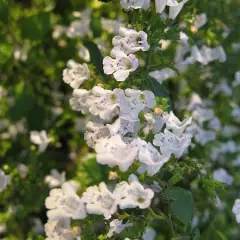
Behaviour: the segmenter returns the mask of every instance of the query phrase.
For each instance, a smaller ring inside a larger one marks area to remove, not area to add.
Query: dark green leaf
[[[93,36],[96,38],[101,36],[102,31],[102,27],[101,22],[99,17],[92,17],[91,24],[90,22],[91,29],[93,33]]]
[[[194,212],[194,202],[193,198],[192,193],[183,189],[179,187],[173,187],[168,190],[168,196],[171,201],[171,205],[172,211],[179,219],[182,222],[186,225],[187,225],[191,222]]]
[[[192,238],[188,236],[181,236],[179,237],[174,238],[171,240],[189,240]]]
[[[50,29],[50,13],[48,12],[40,12],[38,14],[26,17],[24,19],[20,26],[21,26],[21,31],[23,38],[33,40],[42,40],[45,35]]]
[[[27,86],[24,86],[22,91],[19,95],[16,100],[16,104],[10,109],[10,118],[15,121],[27,116],[28,114],[32,109],[34,105],[34,97],[29,91],[27,88]]]
[[[162,97],[168,97],[168,93],[166,89],[163,86],[163,85],[158,82],[158,81],[151,77],[148,77],[150,82],[151,82],[151,87],[152,91],[156,96],[161,98]]]
[[[89,50],[91,61],[91,62],[96,68],[99,72],[103,74],[103,58],[100,51],[98,47],[94,42],[87,40],[85,40],[84,43],[85,47]]]
[[[0,20],[4,22],[6,22],[8,19],[9,13],[8,0],[0,0]]]
[[[13,49],[11,45],[10,44],[2,43],[0,46],[0,64],[4,64],[5,63],[11,58],[13,51]]]

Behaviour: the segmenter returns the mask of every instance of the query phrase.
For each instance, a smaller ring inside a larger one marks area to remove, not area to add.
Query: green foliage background
[[[105,82],[106,88],[112,88],[117,86],[115,82],[103,76],[101,67],[102,57],[97,45],[99,39],[104,40],[110,51],[112,35],[103,30],[100,21],[101,17],[113,19],[121,17],[127,19],[120,6],[118,1],[102,4],[95,0],[21,0],[0,0],[0,86],[7,90],[7,95],[0,96],[0,119],[8,121],[8,128],[0,128],[0,164],[5,173],[11,175],[12,179],[11,183],[6,190],[0,193],[0,223],[6,223],[8,231],[0,235],[3,239],[18,240],[44,239],[44,234],[34,234],[32,230],[33,218],[40,218],[44,224],[47,220],[44,202],[49,193],[49,188],[44,182],[44,177],[49,174],[51,169],[56,168],[60,171],[66,171],[67,179],[74,179],[80,182],[83,190],[88,186],[104,181],[108,182],[108,168],[98,165],[93,158],[84,163],[82,159],[89,151],[84,143],[83,134],[75,129],[75,120],[81,115],[71,109],[68,101],[72,90],[62,80],[62,72],[65,67],[65,63],[70,59],[83,62],[78,55],[78,46],[83,45],[88,48],[91,56],[90,69],[95,73],[92,77]],[[232,156],[220,165],[228,169],[235,179],[236,184],[226,188],[219,183],[211,179],[211,172],[218,167],[218,162],[208,166],[211,143],[204,148],[199,146],[189,153],[189,158],[179,162],[172,160],[166,167],[163,174],[163,187],[168,197],[178,199],[172,206],[174,213],[183,221],[175,220],[183,233],[182,237],[176,239],[214,239],[240,239],[236,234],[237,224],[231,211],[234,200],[240,196],[238,169],[232,166],[231,161],[236,156]],[[211,81],[216,85],[222,76],[232,82],[236,71],[240,69],[239,53],[233,51],[230,44],[240,42],[240,28],[239,24],[240,8],[238,1],[222,0],[215,1],[203,0],[189,0],[176,21],[168,33],[164,34],[164,25],[152,26],[152,31],[157,33],[157,37],[164,39],[170,39],[176,43],[179,31],[176,23],[183,19],[187,22],[194,15],[204,12],[208,15],[208,24],[196,34],[190,32],[186,32],[192,42],[199,41],[213,47],[221,43],[226,51],[228,56],[227,62],[223,64],[217,62],[211,63],[210,68],[213,75]],[[162,107],[171,108],[177,112],[178,108],[177,102],[179,98],[189,96],[193,91],[199,93],[201,97],[211,99],[216,103],[214,110],[223,124],[229,124],[233,122],[231,115],[231,101],[240,104],[239,87],[234,90],[233,98],[229,98],[224,95],[213,96],[200,77],[206,70],[194,64],[188,71],[161,86],[153,81],[154,89],[159,96],[164,97]],[[81,11],[87,7],[93,10],[91,24],[92,36],[88,36],[83,39],[78,38],[72,39],[63,36],[58,39],[53,39],[52,34],[55,25],[59,24],[68,26],[74,18],[71,12]],[[29,142],[29,131],[46,129],[54,140],[43,154],[39,154],[36,148]],[[160,56],[155,56],[153,61],[161,68],[168,66],[173,68],[173,61],[175,50],[174,46]],[[24,131],[9,139],[3,139],[3,134],[9,131],[9,125],[16,125],[20,121],[24,121]],[[153,225],[159,234],[158,239],[170,239],[165,224],[155,218]],[[196,229],[187,229],[192,218],[194,209],[197,216],[204,219],[204,212],[208,211],[210,216],[204,223],[202,219]],[[25,62],[14,60],[14,52],[17,47],[28,49],[28,57]],[[26,178],[21,178],[17,170],[18,163],[24,163],[30,168]],[[217,194],[226,204],[224,211],[220,211],[216,208],[214,202]],[[184,78],[187,83],[184,90],[184,96],[179,96],[179,85]],[[225,25],[231,30],[228,38],[224,39],[221,33]],[[141,29],[149,25],[148,21],[143,22],[139,21],[135,27]],[[198,174],[203,167],[208,170],[207,176]],[[60,114],[53,114],[53,107],[61,109]],[[70,158],[71,153],[75,153],[77,157],[74,161]],[[240,144],[239,135],[233,139]],[[92,235],[86,236],[82,239],[92,239]],[[179,191],[179,187],[184,188],[186,192]],[[191,185],[196,185],[196,189],[191,189]],[[141,225],[143,222],[135,220]],[[161,209],[153,209],[157,212]]]

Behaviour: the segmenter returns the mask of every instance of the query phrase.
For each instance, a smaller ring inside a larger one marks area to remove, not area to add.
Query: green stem
[[[162,213],[161,212],[162,216],[157,214],[153,211],[151,207],[150,206],[149,210],[152,216],[156,219],[162,221],[167,221],[168,220],[166,215]]]

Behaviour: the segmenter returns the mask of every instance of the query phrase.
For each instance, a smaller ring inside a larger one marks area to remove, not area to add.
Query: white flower
[[[90,92],[84,89],[74,89],[73,93],[73,97],[69,100],[71,106],[73,110],[77,111],[81,111],[83,114],[88,113],[89,105],[88,107],[87,100],[88,99]]]
[[[166,6],[177,6],[178,4],[179,3],[175,0],[155,0],[156,10],[157,13],[162,13]]]
[[[44,152],[46,149],[48,145],[51,141],[51,140],[47,135],[46,131],[44,130],[43,130],[39,132],[37,131],[31,131],[30,134],[30,141],[35,144],[39,145],[39,150],[40,152]]]
[[[147,227],[144,232],[143,236],[142,237],[143,240],[154,240],[156,237],[156,232],[153,228]]]
[[[240,116],[240,108],[235,107],[233,110],[231,115],[234,117],[239,118]]]
[[[87,48],[83,46],[81,46],[78,51],[78,56],[84,60],[84,61],[89,62],[90,62],[91,58],[90,59],[90,54]]]
[[[220,120],[216,117],[214,118],[213,119],[209,121],[208,126],[210,129],[213,129],[217,131],[218,130],[221,128],[221,124]]]
[[[172,69],[168,68],[163,68],[162,70],[158,70],[150,72],[149,75],[151,77],[155,79],[161,84],[164,82],[162,81],[164,81],[175,76],[176,76],[176,74]]]
[[[74,236],[70,225],[70,219],[68,218],[63,218],[61,219],[52,221],[48,221],[45,225],[45,232],[47,237],[46,240],[73,240]]]
[[[235,87],[239,85],[240,85],[240,71],[237,71],[235,74],[235,79],[233,83],[232,84],[233,87]]]
[[[218,93],[223,93],[228,96],[232,96],[233,91],[231,87],[228,84],[226,79],[221,79],[220,85],[219,83],[214,89],[213,92],[214,95],[220,94]]]
[[[89,147],[94,148],[95,148],[96,143],[100,141],[101,139],[110,137],[109,131],[107,127],[102,124],[90,121],[90,122],[87,123],[86,127],[86,131],[84,135],[84,139]]]
[[[203,14],[196,15],[196,17],[193,24],[197,29],[199,29],[207,23],[208,19],[206,13],[201,13]]]
[[[66,181],[65,176],[65,172],[59,173],[56,169],[52,169],[51,172],[51,174],[45,177],[44,181],[50,188],[54,188],[60,186]]]
[[[149,108],[151,109],[155,107],[156,103],[155,97],[153,93],[150,91],[144,90],[146,91],[142,91],[129,88],[125,90],[125,96],[122,92],[118,93],[120,106],[120,113],[125,115],[126,114],[130,114],[133,119],[138,119],[138,115],[140,111],[144,110],[145,108]]]
[[[149,112],[144,114],[145,122],[145,126],[143,130],[145,134],[147,134],[151,131],[155,134],[156,134],[160,132],[162,128],[165,123],[165,121],[163,117],[159,114],[156,114],[152,112]]]
[[[128,222],[124,224],[122,222],[124,221],[122,220],[115,219],[110,222],[110,227],[109,231],[106,236],[109,238],[111,238],[114,234],[114,233],[118,234],[122,232],[125,229],[132,226],[132,224]]]
[[[137,9],[142,8],[144,4],[144,0],[120,0],[120,3],[122,7],[126,10]]]
[[[139,169],[138,170],[139,173],[147,172],[148,176],[152,176],[156,174],[160,170],[164,163],[168,161],[170,158],[170,154],[165,155],[161,155],[158,150],[154,147],[152,145],[150,142],[148,143],[143,140],[138,139],[138,143],[139,149],[138,158],[141,163],[141,165]]]
[[[7,185],[8,185],[11,179],[11,177],[7,175],[5,175],[5,174],[0,168],[0,191],[5,189]]]
[[[104,184],[103,182],[99,184],[99,187],[95,186],[92,186],[88,188],[87,189],[83,194],[83,198],[82,196],[83,201],[86,205],[86,210],[88,214],[92,214],[103,215],[107,219],[111,218],[111,215],[115,213],[117,210],[117,203],[113,194],[108,189],[105,183]]]
[[[203,101],[202,100],[198,94],[194,93],[195,94],[192,94],[190,102],[188,106],[188,110],[191,111],[203,105]]]
[[[18,164],[17,169],[19,173],[19,175],[23,178],[25,178],[28,172],[28,168],[29,169],[27,165],[23,164]]]
[[[240,199],[236,199],[234,205],[232,209],[232,212],[235,214],[236,220],[239,224],[240,222]]]
[[[118,104],[119,106],[118,99],[118,98],[115,92],[117,90],[109,91],[111,90],[106,90],[98,86],[95,86],[91,91],[91,95],[89,96],[87,100],[87,104],[89,107],[89,112],[95,116],[99,116],[102,119],[106,121],[112,121],[113,118],[118,115],[119,111]]]
[[[205,145],[209,142],[215,139],[216,139],[216,132],[214,131],[209,130],[205,130],[201,127],[195,122],[192,125],[187,128],[186,132],[193,135],[196,142],[203,146]]]
[[[119,134],[122,136],[126,135],[127,133],[131,133],[134,135],[136,135],[137,134],[139,129],[140,129],[140,120],[138,119],[134,119],[130,116],[129,115],[125,116],[124,115],[120,115],[120,116],[118,119],[117,118],[113,124],[108,124],[106,125],[108,128],[110,132],[111,136],[117,135]]]
[[[226,170],[222,168],[220,168],[216,170],[213,173],[213,179],[218,181],[221,182],[222,182],[228,185],[231,185],[233,181],[233,177],[232,176],[228,174]]]
[[[239,128],[235,126],[231,125],[226,125],[222,128],[221,135],[227,138],[230,138],[234,136],[239,134]]]
[[[63,81],[68,84],[73,88],[75,89],[80,87],[84,81],[90,78],[90,72],[88,68],[88,65],[84,63],[85,64],[81,64],[77,63],[73,60],[69,60],[67,63],[67,69],[64,69],[63,74]]]
[[[194,119],[201,125],[205,122],[210,120],[214,118],[214,113],[212,109],[202,108],[196,108],[198,109],[194,110],[192,114],[193,118]]]
[[[87,9],[85,9],[81,14],[80,12],[81,18],[81,20],[77,20],[73,21],[69,27],[67,28],[66,33],[68,37],[73,38],[78,37],[82,37],[86,36],[89,32],[90,27],[91,15],[91,10]],[[78,13],[77,15],[79,15]]]
[[[114,47],[114,51],[121,51],[127,54],[131,54],[136,52],[140,50],[145,51],[147,51],[150,47],[147,41],[147,35],[144,31],[140,31],[138,32],[132,29],[128,29],[124,27],[121,27],[119,30],[119,35],[115,36],[112,41]]]
[[[128,169],[132,164],[137,155],[138,149],[134,141],[131,143],[125,143],[121,138],[119,134],[108,139],[101,139],[96,145],[95,149],[97,154],[96,158],[98,163],[102,164],[106,164],[110,167],[119,166],[119,169],[124,172],[128,170]]]
[[[66,33],[67,29],[65,26],[59,25],[55,25],[54,28],[54,30],[52,34],[52,38],[55,39],[59,39],[62,35]]]
[[[178,15],[182,9],[184,5],[188,0],[184,0],[181,2],[177,4],[179,5],[174,5],[170,6],[169,13],[169,18],[174,20]]]
[[[158,134],[154,136],[153,144],[156,146],[160,146],[160,149],[163,155],[175,154],[176,158],[180,158],[186,149],[190,146],[191,142],[191,139],[192,135],[188,134],[184,134],[180,137],[179,137],[173,133],[172,133],[166,129],[164,130],[164,134],[162,133]]]
[[[220,60],[218,61],[222,63],[226,61],[227,57],[226,53],[225,52],[225,51],[222,46],[217,46],[219,47],[215,48],[216,59]]]
[[[127,55],[127,54],[123,52],[118,50],[114,51],[112,49],[111,56],[111,57],[108,56],[103,59],[103,65],[104,73],[108,75],[113,74],[115,79],[118,81],[125,81],[131,72],[135,71],[138,67],[139,63],[138,64],[138,59],[133,54]]]
[[[128,186],[125,181],[124,184],[120,183],[121,187],[116,187],[115,191],[114,192],[115,196],[117,196],[118,202],[120,209],[134,208],[139,207],[140,209],[144,209],[148,208],[151,204],[151,201],[154,196],[154,192],[150,189],[145,189],[137,179],[135,175],[133,176],[130,175],[129,180],[130,184]]]
[[[111,19],[101,18],[101,22],[102,28],[106,31],[110,33],[114,33],[112,34],[117,35],[119,32],[120,27],[124,27],[124,25],[122,19]]]
[[[180,34],[180,36],[178,42],[183,44],[186,45],[188,44],[189,37],[186,35],[187,34],[181,31]]]
[[[61,189],[54,189],[50,191],[50,196],[46,198],[45,204],[46,208],[50,209],[47,213],[48,218],[54,220],[64,217],[71,217],[73,220],[78,219],[83,219],[87,216],[86,213],[84,204],[81,199],[76,193],[74,187],[69,183],[67,182],[63,184],[62,185]]]
[[[144,6],[143,4],[142,9],[147,10],[149,9],[151,0],[144,0]]]
[[[170,114],[166,114],[165,113],[164,118],[166,122],[166,127],[169,131],[170,129],[174,132],[173,133],[180,137],[184,131],[186,127],[192,123],[192,117],[184,119],[182,122],[176,117],[172,111],[171,110]]]

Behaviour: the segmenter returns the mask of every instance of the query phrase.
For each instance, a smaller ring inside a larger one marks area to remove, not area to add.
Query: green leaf
[[[103,71],[103,58],[101,53],[98,47],[94,42],[87,40],[85,40],[84,43],[85,46],[88,50],[90,54],[91,62],[96,68],[100,73],[104,74]]]
[[[8,19],[9,13],[8,0],[0,0],[0,20],[4,22],[6,22]]]
[[[50,13],[48,12],[40,12],[40,13],[26,17],[24,19],[21,25],[20,24],[21,28],[22,37],[26,39],[35,40],[42,40],[46,34],[50,29]]]
[[[27,116],[33,107],[34,105],[35,100],[33,95],[30,92],[27,87],[27,86],[24,85],[22,89],[22,92],[18,95],[16,99],[16,103],[10,110],[9,115],[10,113],[10,118],[15,121],[20,119],[23,117],[27,117]]]
[[[3,64],[7,62],[12,56],[13,50],[12,45],[5,43],[4,43],[0,45],[0,64]]]
[[[161,84],[156,80],[153,78],[149,76],[148,77],[151,83],[151,87],[152,91],[156,96],[161,98],[162,97],[167,97],[169,96],[168,91],[164,88],[162,84]]]
[[[173,187],[168,190],[168,196],[171,201],[171,205],[172,211],[179,219],[180,221],[186,225],[188,225],[191,221],[193,217],[194,211],[194,202],[193,198],[192,193],[179,187]]]
[[[182,236],[174,238],[171,240],[189,240],[192,238],[189,236]]]
[[[102,31],[102,27],[101,22],[99,17],[92,17],[90,25],[91,29],[93,33],[94,38],[97,38],[101,36]]]

